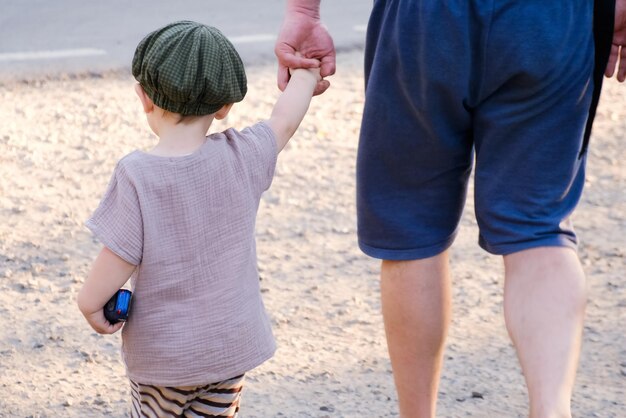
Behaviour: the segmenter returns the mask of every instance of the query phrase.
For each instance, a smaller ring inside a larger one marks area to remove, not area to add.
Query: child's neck
[[[164,123],[159,124],[157,134],[159,141],[156,145],[149,153],[154,155],[172,157],[189,155],[193,153],[197,150],[205,143],[207,133],[212,122],[213,118],[204,118],[188,123],[180,123],[176,124],[169,121],[161,121]]]

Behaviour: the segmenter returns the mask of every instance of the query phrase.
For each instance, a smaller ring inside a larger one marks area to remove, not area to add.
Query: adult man
[[[593,96],[594,41],[592,32],[593,4],[587,0],[562,1],[476,0],[449,2],[409,0],[375,0],[368,28],[365,56],[366,97],[357,164],[357,190],[359,245],[366,254],[382,259],[381,288],[384,322],[402,418],[434,418],[444,342],[450,317],[450,282],[447,251],[454,238],[464,203],[467,183],[475,154],[475,199],[481,246],[491,253],[503,255],[505,266],[505,320],[523,370],[529,394],[530,418],[569,418],[571,396],[579,354],[586,295],[584,275],[575,251],[577,241],[568,219],[580,197],[584,181],[586,143],[583,139]],[[288,77],[287,67],[316,65],[306,57],[321,59],[323,78],[335,72],[334,47],[319,18],[319,0],[288,0],[286,17],[275,49],[280,63],[278,83],[282,89]],[[626,0],[616,0],[614,40],[605,74],[611,76],[618,65],[617,80],[626,80]],[[318,94],[330,85],[325,80],[317,84]]]

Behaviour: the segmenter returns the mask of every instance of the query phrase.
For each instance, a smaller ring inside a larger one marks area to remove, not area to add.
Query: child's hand
[[[294,74],[301,73],[308,73],[314,76],[316,83],[322,80],[320,73],[321,61],[311,59],[311,61],[317,61],[318,66],[313,68],[289,68],[289,73],[290,77],[294,77]],[[295,52],[295,57],[301,57],[300,52]]]
[[[300,68],[294,69],[296,68],[290,68],[289,71],[291,78],[295,75],[296,77],[298,73],[307,73],[311,76],[313,76],[313,77],[316,82],[316,83],[322,80],[320,73],[320,69],[319,67],[317,68]]]
[[[109,323],[104,316],[103,309],[98,311],[91,314],[86,314],[84,315],[87,320],[89,324],[97,333],[102,334],[112,334],[116,332],[121,329],[124,323],[120,322],[113,324]]]
[[[101,334],[111,334],[117,332],[123,325],[123,323],[110,324],[104,316],[103,308],[107,303],[111,296],[116,293],[119,289],[127,280],[135,269],[135,265],[130,264],[106,247],[103,247],[100,253],[94,263],[87,279],[77,296],[77,303],[80,310],[92,328],[97,332]]]

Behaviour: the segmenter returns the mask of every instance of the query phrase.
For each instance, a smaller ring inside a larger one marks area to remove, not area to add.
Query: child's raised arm
[[[276,103],[268,123],[276,136],[278,153],[280,152],[298,128],[308,109],[315,87],[320,79],[319,68],[312,69],[299,69],[291,70],[291,77],[287,86]]]

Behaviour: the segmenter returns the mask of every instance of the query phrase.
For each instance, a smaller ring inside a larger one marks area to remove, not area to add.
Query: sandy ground
[[[132,78],[122,73],[100,77],[0,84],[0,317],[0,417],[124,417],[128,411],[129,390],[119,355],[119,335],[100,336],[91,331],[74,304],[75,294],[100,246],[82,224],[99,202],[116,160],[133,149],[150,147],[153,142],[132,89]],[[354,174],[356,146],[363,99],[361,53],[341,54],[332,90],[314,101],[311,112],[280,159],[272,188],[264,195],[258,219],[258,247],[264,297],[280,348],[273,359],[249,374],[243,400],[242,417],[397,417],[396,402],[380,314],[378,262],[362,255],[355,244]],[[626,417],[626,165],[626,87],[608,81],[597,120],[590,156],[587,189],[574,219],[582,241],[580,252],[589,280],[590,295],[582,356],[573,404],[575,417]],[[478,249],[471,191],[460,234],[453,248],[454,316],[446,353],[439,403],[440,417],[525,417],[527,404],[522,377],[502,319],[502,261]],[[240,128],[269,116],[276,94],[273,65],[249,67],[250,92],[246,100],[234,109],[226,124]]]

